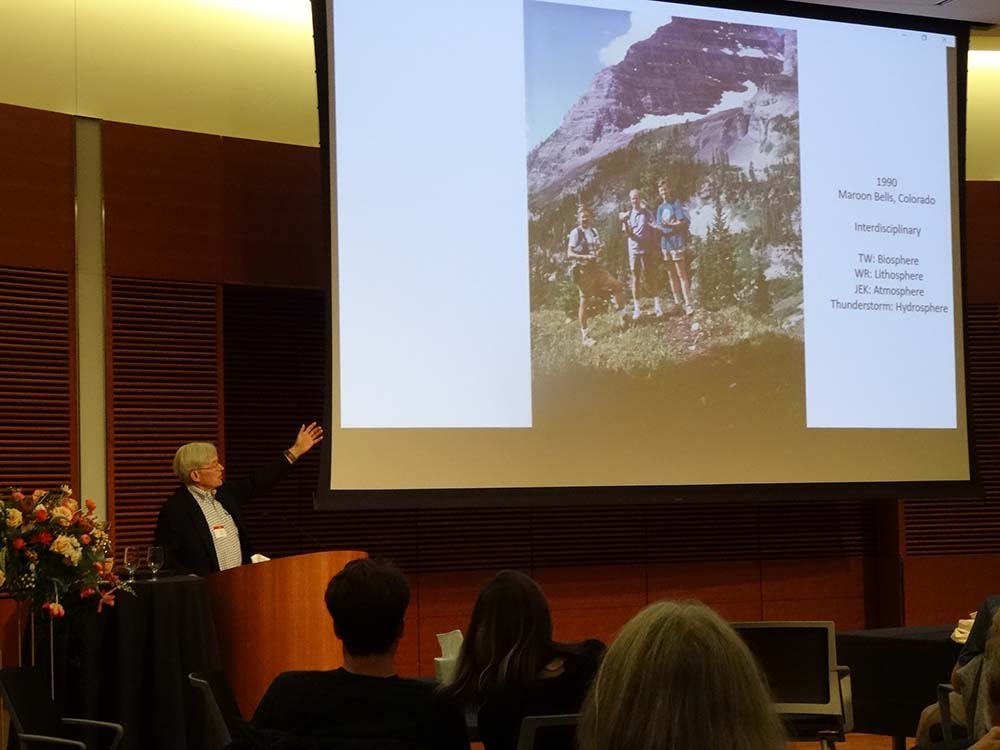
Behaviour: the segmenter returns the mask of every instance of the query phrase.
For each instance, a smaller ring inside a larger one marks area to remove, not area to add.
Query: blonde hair
[[[192,442],[178,447],[173,460],[172,469],[175,475],[186,485],[193,484],[190,475],[192,471],[202,469],[218,457],[217,449],[212,443],[202,442]]]
[[[648,606],[628,622],[608,650],[584,705],[579,734],[580,750],[783,750],[785,743],[784,733],[759,667],[741,638],[716,612],[697,602],[659,602]]]

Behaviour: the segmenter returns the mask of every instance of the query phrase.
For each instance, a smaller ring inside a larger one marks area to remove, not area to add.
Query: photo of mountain
[[[585,371],[657,379],[683,372],[707,373],[717,362],[734,362],[750,352],[770,351],[775,367],[802,377],[802,264],[797,35],[792,30],[670,15],[655,2],[641,12],[525,0],[525,25],[528,134],[527,172],[533,366],[537,381]]]

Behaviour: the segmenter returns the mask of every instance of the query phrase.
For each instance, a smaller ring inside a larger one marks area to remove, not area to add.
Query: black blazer
[[[186,486],[180,484],[159,512],[155,533],[155,543],[164,548],[166,566],[173,571],[203,575],[219,571],[219,565],[210,529],[198,504]],[[224,482],[216,491],[216,499],[232,516],[238,531],[241,547],[243,564],[249,563],[254,549],[245,528],[242,507],[246,502],[268,491],[289,473],[293,466],[282,456],[256,470],[248,477],[240,480]]]

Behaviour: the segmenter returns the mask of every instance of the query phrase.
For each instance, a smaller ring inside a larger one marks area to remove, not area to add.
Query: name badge
[[[216,525],[211,528],[214,539],[224,539],[228,537],[227,529],[222,525]]]

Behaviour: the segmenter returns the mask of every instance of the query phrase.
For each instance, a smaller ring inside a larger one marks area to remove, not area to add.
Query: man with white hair
[[[258,469],[244,480],[224,481],[224,467],[219,460],[216,447],[210,443],[198,442],[185,444],[178,449],[173,460],[173,470],[182,483],[159,511],[154,542],[164,548],[167,567],[177,571],[203,575],[249,563],[253,549],[244,525],[242,509],[246,502],[268,491],[290,472],[292,465],[323,438],[323,428],[313,423],[301,426],[293,445],[273,461]]]

